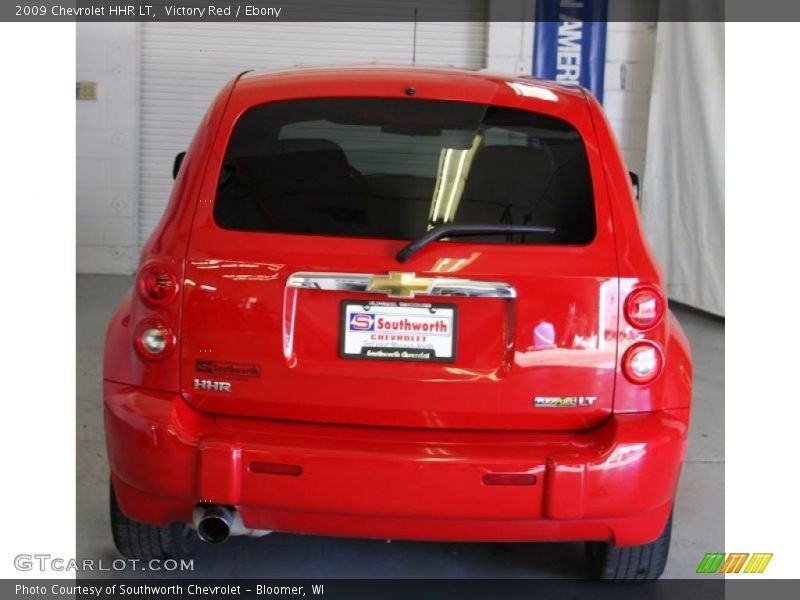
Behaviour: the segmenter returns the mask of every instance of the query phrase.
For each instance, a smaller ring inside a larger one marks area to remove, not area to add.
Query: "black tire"
[[[608,543],[600,542],[586,542],[587,565],[589,569],[590,576],[595,579],[619,582],[637,582],[658,579],[663,572],[667,561],[670,543],[672,522],[672,515],[670,515],[663,532],[654,542],[638,546],[616,547]]]
[[[114,544],[121,555],[127,558],[143,560],[157,559],[161,560],[187,558],[192,556],[193,538],[195,534],[187,524],[174,524],[164,527],[155,526],[134,521],[123,514],[118,505],[114,491],[113,484],[110,484],[110,519]]]

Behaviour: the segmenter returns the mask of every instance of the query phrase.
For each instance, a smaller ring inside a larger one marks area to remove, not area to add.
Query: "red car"
[[[662,277],[644,239],[631,181],[602,108],[585,90],[542,81],[455,70],[369,67],[240,74],[220,92],[201,124],[188,152],[175,160],[176,183],[165,214],[143,251],[136,283],[111,319],[106,338],[104,374],[105,425],[111,472],[112,530],[120,553],[135,558],[172,557],[186,553],[190,535],[211,542],[272,531],[393,539],[483,541],[586,541],[590,571],[596,577],[627,580],[658,577],[666,564],[675,494],[686,442],[691,400],[691,360],[686,337],[667,307]]]

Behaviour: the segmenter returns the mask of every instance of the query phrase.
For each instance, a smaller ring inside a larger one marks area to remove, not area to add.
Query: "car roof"
[[[277,84],[286,83],[297,83],[300,79],[304,85],[324,87],[331,84],[344,82],[365,84],[374,81],[410,86],[418,82],[450,85],[456,87],[470,87],[480,83],[484,87],[491,85],[501,88],[516,84],[532,87],[548,92],[559,99],[585,100],[586,91],[578,85],[558,83],[531,77],[497,73],[486,70],[474,70],[445,67],[426,67],[371,65],[315,67],[298,67],[270,72],[255,70],[246,72],[241,75],[237,87],[241,90],[255,91],[259,88],[266,89]]]

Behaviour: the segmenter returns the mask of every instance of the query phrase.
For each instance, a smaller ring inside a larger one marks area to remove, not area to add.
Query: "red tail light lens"
[[[168,267],[158,264],[144,265],[139,274],[137,283],[140,296],[147,302],[153,305],[160,306],[166,305],[173,301],[177,295],[179,286],[177,277]]]
[[[665,313],[666,303],[663,295],[657,287],[647,285],[634,288],[628,296],[624,305],[624,312],[626,320],[635,328],[641,330],[648,330],[657,326],[661,321]]]
[[[626,378],[633,383],[638,384],[646,384],[651,382],[659,376],[663,368],[664,359],[661,349],[654,343],[647,341],[640,341],[631,345],[624,354],[622,360],[622,369]]]
[[[174,348],[175,342],[175,336],[169,326],[157,320],[148,319],[139,323],[134,332],[134,340],[135,346],[139,354],[146,359],[155,360],[161,360],[170,356]]]

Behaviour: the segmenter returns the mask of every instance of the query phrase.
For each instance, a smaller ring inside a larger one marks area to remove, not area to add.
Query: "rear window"
[[[283,101],[256,106],[240,116],[229,141],[218,183],[214,214],[218,226],[234,230],[410,240],[441,224],[538,225],[555,228],[554,234],[521,234],[465,238],[478,241],[508,243],[587,244],[595,235],[595,211],[586,149],[577,130],[565,121],[523,110],[472,103],[410,99],[336,98]]]

